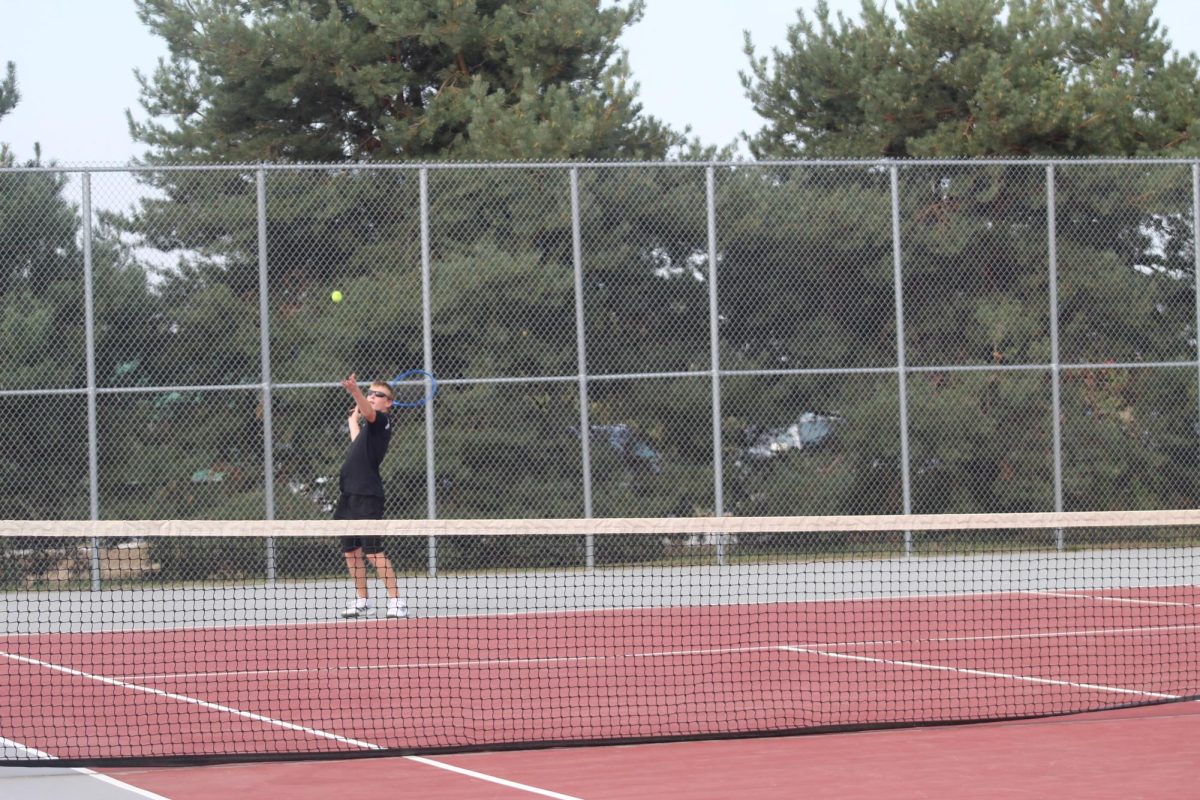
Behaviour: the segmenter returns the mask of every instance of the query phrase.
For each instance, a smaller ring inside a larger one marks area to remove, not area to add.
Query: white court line
[[[229,631],[301,628],[343,625],[364,625],[371,621],[357,620],[310,620],[299,622],[281,622],[234,624],[217,623],[198,625],[171,625],[158,627],[150,625],[144,626],[112,628],[91,628],[84,630],[44,630],[28,632],[10,632],[0,633],[0,641],[52,636],[58,637],[73,636],[101,636],[119,634],[146,633],[159,633],[183,631]],[[392,620],[380,619],[372,621],[391,624]]]
[[[98,636],[113,634],[216,630],[228,631],[300,628],[345,625],[395,625],[395,620],[370,619],[366,620],[311,620],[307,621],[231,624],[217,622],[203,625],[145,626],[82,630],[42,631],[19,633],[0,632],[0,641],[35,637],[79,635]],[[876,603],[882,601],[931,600],[963,598],[987,598],[1040,594],[1035,590],[1008,590],[991,592],[931,593],[898,594],[867,597],[841,597],[775,602],[733,603],[689,606],[694,609],[733,608],[744,606],[754,607]],[[599,615],[641,611],[674,610],[679,606],[649,605],[614,608],[541,609],[521,611],[486,613],[463,613],[410,618],[423,621],[474,619],[486,620],[538,616]],[[1138,588],[1143,589],[1156,589],[1189,587],[1193,584],[1165,584]],[[1077,591],[1104,591],[1105,587],[1092,587]]]
[[[1120,628],[1113,628],[1073,631],[1060,631],[1014,634],[997,634],[985,636],[965,637],[947,637],[928,640],[935,642],[980,641],[1020,639],[1036,639],[1062,637],[1098,636],[1137,633],[1154,633],[1191,631],[1200,629],[1200,624],[1182,624],[1163,626],[1144,626]]]
[[[1125,604],[1168,607],[1198,608],[1200,604],[1187,602],[1156,600],[1149,600],[1137,598],[1077,593],[1073,592],[1030,591],[1029,594],[1044,596],[1101,601]]]
[[[71,767],[71,771],[87,776],[150,800],[171,800],[163,796],[135,786],[87,768],[77,767]],[[57,759],[52,755],[4,737],[0,737],[0,748],[5,750],[12,749],[23,751],[32,755],[33,759],[52,762]],[[53,767],[51,763],[46,767]]]
[[[159,794],[141,788],[104,774],[85,768],[75,768],[76,771],[110,785],[115,786],[123,790],[131,792],[148,800],[169,800],[171,799]]]
[[[57,757],[7,738],[0,736],[0,747],[4,750],[20,750],[32,754],[34,759],[44,760],[52,760]]]
[[[794,645],[799,647],[829,648],[902,645],[906,646],[935,643],[974,642],[1002,641],[1122,635],[1129,634],[1176,633],[1200,630],[1200,624],[1183,624],[1166,626],[1143,626],[1133,627],[1037,632],[1013,634],[996,634],[977,636],[939,637],[923,639],[871,640],[865,641],[806,644]]]
[[[581,800],[581,798],[519,783],[445,763],[418,756],[405,756],[408,760],[478,779],[560,800]]]
[[[213,677],[241,677],[295,674],[390,670],[427,669],[532,665],[560,663],[564,664],[601,662],[611,660],[647,659],[702,655],[718,655],[778,651],[778,645],[763,645],[759,646],[644,652],[620,654],[604,654],[588,656],[555,656],[519,658],[373,664],[354,664],[330,667],[307,667],[278,669],[154,674],[122,676],[120,680],[165,680]]]
[[[0,651],[0,657],[117,687],[190,704],[295,731],[348,744],[369,750],[385,750],[384,746],[351,738],[207,701],[90,673],[68,667]],[[422,764],[558,800],[582,800],[575,797],[477,772],[421,757],[404,756],[409,760]],[[55,758],[46,754],[40,754],[48,758]],[[108,778],[97,774],[100,779]],[[147,797],[158,798],[156,794]]]
[[[178,680],[225,677],[259,677],[365,671],[517,666],[521,665],[591,663],[610,661],[716,655],[747,654],[759,652],[779,652],[781,644],[738,647],[674,650],[579,656],[551,656],[547,657],[369,664],[353,664],[328,667],[304,667],[225,671],[145,674],[120,676],[118,680],[128,681],[151,680]],[[1137,627],[952,637],[810,643],[803,643],[792,646],[823,649],[901,645],[910,646],[932,643],[1006,641],[1116,635],[1136,633],[1176,633],[1200,629],[1200,623],[1186,625]]]
[[[241,717],[255,721],[336,741],[363,749],[374,750],[383,749],[378,745],[295,724],[220,704],[104,676],[98,675],[36,659],[0,651],[0,656],[19,663],[23,663],[112,686],[194,705],[208,709]]]
[[[1181,699],[1182,696],[1108,686],[990,671],[910,661],[870,657],[792,646],[782,646],[782,650],[848,660],[964,674],[1005,679],[1039,684],[1063,686],[1123,694],[1129,694],[1160,699]]]

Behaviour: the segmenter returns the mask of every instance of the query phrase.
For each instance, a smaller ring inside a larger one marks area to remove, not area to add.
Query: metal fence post
[[[433,373],[431,286],[431,248],[429,194],[428,180],[429,168],[422,166],[419,171],[419,196],[421,251],[423,349],[424,370]],[[437,519],[437,507],[434,438],[434,404],[430,403],[425,405],[427,519]],[[437,538],[431,534],[427,542],[427,568],[429,576],[437,576]]]
[[[256,171],[256,208],[258,249],[261,387],[263,435],[264,501],[264,515],[266,520],[273,520],[275,515],[273,452],[272,377],[270,345],[268,263],[267,218],[265,171],[261,166]],[[273,584],[276,579],[276,543],[274,537],[267,537],[265,542],[266,578],[268,584]]]
[[[588,363],[589,325],[594,321],[591,316],[592,287],[584,282],[591,279],[584,274],[582,241],[582,175],[583,168],[589,170],[589,179],[609,169],[638,169],[646,165],[583,162],[549,163],[539,165],[487,165],[469,164],[389,165],[401,174],[409,191],[414,187],[409,181],[419,177],[419,268],[421,272],[421,324],[422,324],[424,368],[432,372],[438,359],[432,335],[432,208],[431,174],[436,171],[451,184],[455,171],[467,168],[484,174],[473,177],[493,178],[487,171],[499,168],[547,171],[556,193],[558,176],[565,175],[569,179],[571,258],[572,258],[577,366],[573,374],[568,359],[562,374],[544,375],[508,374],[499,376],[451,376],[442,384],[453,394],[463,386],[514,381],[554,382],[557,386],[575,384],[579,403],[577,423],[579,425],[583,514],[586,519],[607,513],[626,513],[621,508],[608,508],[602,491],[600,502],[604,509],[596,510],[595,472],[601,467],[594,459],[600,457],[600,451],[590,447],[590,387],[608,385],[606,382],[619,380],[637,388],[666,377],[710,378],[710,468],[713,470],[711,480],[712,516],[724,516],[725,509],[723,455],[724,455],[722,380],[728,366],[731,379],[740,380],[745,375],[756,381],[760,375],[869,374],[880,376],[886,382],[894,374],[897,381],[897,408],[900,437],[898,447],[899,472],[890,474],[901,479],[902,509],[890,510],[910,515],[917,512],[914,499],[915,481],[920,478],[925,488],[926,479],[923,474],[931,456],[927,442],[918,440],[916,457],[912,453],[911,409],[906,378],[911,375],[921,382],[918,384],[918,413],[921,413],[920,395],[924,383],[918,376],[926,372],[975,373],[1003,369],[1021,370],[1025,374],[1049,377],[1049,398],[1039,392],[1048,390],[1046,384],[1036,389],[1041,400],[1051,402],[1052,428],[1052,512],[1065,512],[1065,406],[1078,400],[1066,379],[1098,366],[1080,362],[1080,354],[1074,353],[1069,340],[1065,356],[1061,353],[1061,336],[1072,328],[1062,317],[1067,309],[1058,307],[1057,166],[1065,162],[1053,159],[980,162],[1007,165],[1007,169],[1027,170],[1032,188],[1032,176],[1041,167],[1044,177],[1043,200],[1045,202],[1047,294],[1032,303],[1034,313],[1038,303],[1047,303],[1049,332],[1046,355],[1035,355],[1029,363],[997,365],[973,362],[969,357],[966,363],[946,363],[958,360],[949,354],[941,358],[927,354],[917,341],[914,328],[914,346],[918,346],[917,364],[907,364],[907,331],[905,313],[906,274],[905,235],[908,227],[920,221],[910,215],[908,224],[903,222],[902,200],[909,203],[909,211],[920,205],[922,171],[928,165],[946,164],[946,161],[906,162],[884,159],[863,162],[879,180],[887,168],[890,180],[891,235],[893,236],[894,323],[895,324],[895,361],[893,366],[884,364],[861,369],[840,363],[824,369],[804,369],[804,364],[779,364],[780,369],[766,369],[767,365],[757,365],[756,369],[736,370],[733,364],[723,364],[724,327],[730,323],[721,319],[720,250],[718,249],[718,214],[730,211],[716,209],[716,168],[722,168],[727,180],[734,173],[725,169],[734,165],[717,160],[691,164],[671,164],[671,168],[683,169],[684,183],[698,189],[690,181],[700,177],[694,170],[702,167],[705,187],[706,250],[701,253],[698,238],[691,243],[697,248],[697,258],[707,261],[710,368],[676,373],[649,372],[629,375],[591,374],[600,362]],[[101,498],[99,485],[99,396],[126,395],[153,400],[155,395],[186,390],[201,394],[211,393],[230,398],[241,398],[243,393],[261,395],[257,406],[261,416],[260,432],[263,438],[261,457],[264,520],[273,520],[282,512],[285,497],[276,491],[273,459],[273,321],[272,316],[280,297],[272,298],[271,284],[281,253],[270,251],[279,248],[279,241],[268,239],[273,235],[268,213],[266,176],[280,167],[269,164],[194,165],[169,168],[204,174],[209,170],[219,170],[228,174],[255,178],[257,235],[258,311],[260,329],[260,382],[191,386],[192,377],[186,369],[180,370],[182,386],[146,386],[141,381],[129,381],[129,385],[114,385],[107,372],[104,387],[99,386],[98,371],[108,363],[102,364],[98,360],[110,354],[98,352],[100,346],[108,344],[108,337],[104,335],[106,292],[118,289],[107,278],[112,265],[101,220],[106,219],[102,194],[94,191],[94,175],[107,171],[154,174],[154,166],[129,166],[108,170],[104,168],[38,168],[36,172],[55,174],[72,185],[77,174],[80,179],[79,211],[81,215],[76,222],[76,257],[80,259],[74,266],[81,266],[82,280],[82,300],[85,327],[85,377],[66,375],[64,386],[51,387],[54,391],[86,399],[86,445],[88,510],[85,513],[77,501],[83,499],[77,491],[73,514],[100,521],[104,514],[101,501],[109,503],[109,514],[119,513],[113,504],[117,501],[108,496]],[[442,474],[437,473],[436,420],[437,404],[430,404],[425,410],[425,478],[427,487],[427,517],[432,520],[439,518],[438,485],[446,485],[446,450],[442,459]],[[1200,159],[1166,159],[1173,175],[1170,180],[1181,180],[1175,189],[1183,192],[1183,182],[1189,176],[1193,208],[1189,215],[1193,233],[1200,233]],[[85,551],[90,550],[90,583],[93,590],[104,589],[103,581],[108,575],[103,572],[111,566],[106,561],[106,548],[110,540],[87,534],[80,544],[85,549],[79,553],[82,559]],[[1194,361],[1185,360],[1188,354],[1161,364],[1137,360],[1134,363],[1117,365],[1122,369],[1143,370],[1153,368],[1194,369],[1194,390],[1200,391],[1200,332],[1195,343],[1187,349]],[[278,580],[280,556],[288,551],[279,537],[263,537],[265,576],[268,581]],[[1193,332],[1200,331],[1200,236],[1194,236],[1191,252],[1195,276],[1193,297],[1187,299],[1194,305]],[[605,542],[597,534],[581,534],[575,546],[582,544],[584,552],[572,557],[584,560],[590,570],[605,554],[597,552]],[[735,540],[731,535],[712,534],[706,543],[711,546],[716,563],[725,565],[736,552]],[[920,555],[925,547],[919,531],[904,531],[902,548],[906,555]],[[427,535],[429,575],[437,575],[440,542],[434,534]],[[1082,176],[1100,165],[1087,162],[1069,163],[1068,181],[1064,186],[1070,196],[1076,169]],[[107,445],[112,438],[127,435],[119,422],[106,417],[106,453],[111,449]],[[0,396],[24,396],[44,391],[44,389],[17,386],[0,389]],[[903,166],[910,171],[904,200],[899,187],[899,170]],[[1180,209],[1167,213],[1172,225],[1187,222],[1189,217]],[[1054,545],[1059,551],[1065,550],[1065,530],[1054,531]],[[1186,413],[1200,422],[1200,395]],[[152,499],[130,504],[129,507],[142,514],[138,509],[153,509]],[[1015,296],[1010,301],[1022,304],[1022,320],[1029,313],[1029,300]],[[692,223],[700,220],[689,215],[699,211],[694,204],[695,196],[684,213]],[[143,260],[142,254],[130,250],[128,258],[132,267]],[[1136,225],[1144,211],[1135,209],[1139,216],[1119,224],[1122,230],[1129,224]],[[1044,504],[1045,497],[1039,497],[1045,486],[1031,495],[1031,502]],[[808,163],[800,166],[815,171],[832,164]],[[918,438],[930,429],[921,418],[918,419]],[[683,219],[678,222],[696,236],[700,231]],[[1073,504],[1092,502],[1073,491]],[[574,426],[569,422],[561,429],[569,440]],[[592,210],[594,187],[589,182],[589,209]],[[686,334],[691,338],[690,345],[698,345],[697,331]],[[445,215],[439,217],[439,226],[452,225]],[[1101,240],[1096,246],[1102,250],[1113,246]],[[105,474],[110,482],[103,491],[110,490],[112,481],[118,476]],[[724,287],[725,299],[729,300],[731,281]],[[652,237],[642,237],[647,247],[653,247]],[[1073,407],[1071,424],[1076,424],[1078,415]],[[253,302],[240,313],[252,314]],[[794,274],[782,273],[780,279],[794,279]],[[281,392],[293,388],[293,384],[281,384]],[[737,513],[737,502],[731,501],[731,514]],[[1,168],[2,173],[29,168]],[[731,460],[738,444],[731,441]],[[1036,470],[1046,467],[1044,460],[1039,460]],[[1027,258],[1022,263],[1026,268],[1033,265]],[[1105,302],[1119,303],[1119,300],[1105,297]],[[108,320],[118,325],[128,324],[120,320]],[[154,284],[148,284],[148,291],[153,296]],[[1126,160],[1130,164],[1145,163],[1139,160]],[[1064,235],[1071,239],[1064,221]],[[968,475],[962,479],[969,482],[975,479]],[[937,297],[928,298],[931,303],[939,302]],[[618,173],[616,182],[627,176]],[[1173,283],[1178,273],[1170,272]],[[142,469],[143,472],[151,471],[154,465]],[[588,247],[600,246],[590,240]],[[587,258],[599,257],[594,251]],[[959,179],[943,173],[941,177]],[[1158,169],[1160,163],[1146,169]],[[64,190],[74,198],[73,190]],[[148,262],[147,269],[157,266]],[[894,503],[894,495],[886,503]],[[1072,391],[1072,398],[1063,395]],[[257,482],[250,489],[256,492]],[[914,463],[919,456],[922,464]],[[179,254],[183,259],[191,255]],[[447,273],[441,280],[449,280]],[[1154,242],[1147,246],[1157,248]]]
[[[1200,162],[1192,164],[1192,197],[1193,201],[1192,222],[1193,248],[1193,277],[1195,297],[1195,313],[1193,334],[1196,340],[1197,352],[1197,358],[1200,362]],[[1197,380],[1200,381],[1200,373]]]
[[[907,371],[905,337],[903,289],[903,275],[898,174],[898,166],[893,163],[890,168],[891,209],[892,213],[893,259],[896,336],[896,349],[899,409],[900,449],[903,513],[907,515],[912,513],[908,410],[907,401]],[[904,535],[904,552],[906,556],[913,554],[912,532],[905,530]]]
[[[89,515],[92,520],[99,520],[98,453],[96,358],[95,347],[95,314],[93,276],[93,249],[91,174],[82,172],[82,242],[85,318],[85,350],[87,393],[88,456],[89,472]],[[100,542],[98,537],[92,537],[90,544],[90,569],[91,589],[98,592],[101,588]]]
[[[714,516],[723,516],[724,507],[723,486],[722,415],[720,380],[720,352],[716,228],[715,189],[715,168],[710,164],[705,170],[706,184],[707,233],[709,280],[710,359],[714,498]],[[727,538],[725,534],[718,534],[716,545],[717,563],[723,566],[727,564]]]
[[[583,283],[581,229],[578,167],[571,167],[569,171],[576,328],[576,337],[580,424],[584,517],[592,518],[594,514],[592,488],[590,441],[590,424],[586,346],[586,334]],[[595,567],[595,535],[590,533],[585,536],[585,565],[589,570]]]
[[[1052,441],[1054,484],[1054,510],[1059,513],[1063,510],[1062,440],[1061,421],[1062,417],[1060,359],[1058,334],[1059,330],[1057,292],[1056,188],[1055,183],[1055,169],[1053,164],[1046,166],[1046,190],[1047,204],[1050,334],[1051,360],[1050,367],[1052,402]],[[1064,531],[1060,528],[1055,532],[1056,550],[1064,550]]]

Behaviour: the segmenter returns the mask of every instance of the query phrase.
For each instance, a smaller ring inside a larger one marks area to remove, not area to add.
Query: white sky
[[[129,137],[125,119],[126,109],[143,119],[133,68],[149,73],[165,49],[138,20],[132,0],[0,0],[0,64],[15,61],[22,98],[17,108],[0,122],[0,141],[9,143],[19,160],[32,157],[34,142],[41,142],[43,158],[67,165],[123,164],[142,151]],[[622,37],[645,111],[680,129],[687,125],[706,144],[729,144],[742,132],[754,133],[762,126],[740,86],[738,71],[748,69],[742,49],[742,31],[749,30],[760,56],[781,45],[798,8],[810,15],[817,0],[648,0],[644,19]],[[1157,17],[1179,52],[1200,52],[1200,28],[1190,19],[1196,0],[1158,0]],[[857,19],[861,0],[830,0],[830,7]]]

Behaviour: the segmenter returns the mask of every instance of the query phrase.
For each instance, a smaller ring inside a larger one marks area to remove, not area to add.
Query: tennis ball
[[[339,290],[333,290],[330,296],[331,300],[335,303],[340,303],[343,299],[343,293]]]

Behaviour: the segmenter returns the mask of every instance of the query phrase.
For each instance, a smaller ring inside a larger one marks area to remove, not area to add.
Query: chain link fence
[[[384,471],[390,518],[646,517],[1069,511],[1191,507],[1200,493],[1196,267],[1200,164],[1159,160],[455,165],[261,165],[0,170],[0,517],[12,519],[317,519],[330,516],[351,403],[337,382],[353,371],[365,382],[416,367],[436,373],[442,391],[430,407],[401,411]],[[470,566],[480,560],[469,538],[395,555],[404,562]],[[621,537],[606,537],[600,552],[572,541],[544,562],[621,560]],[[308,558],[267,545],[265,569]],[[714,544],[679,540],[676,549]]]

